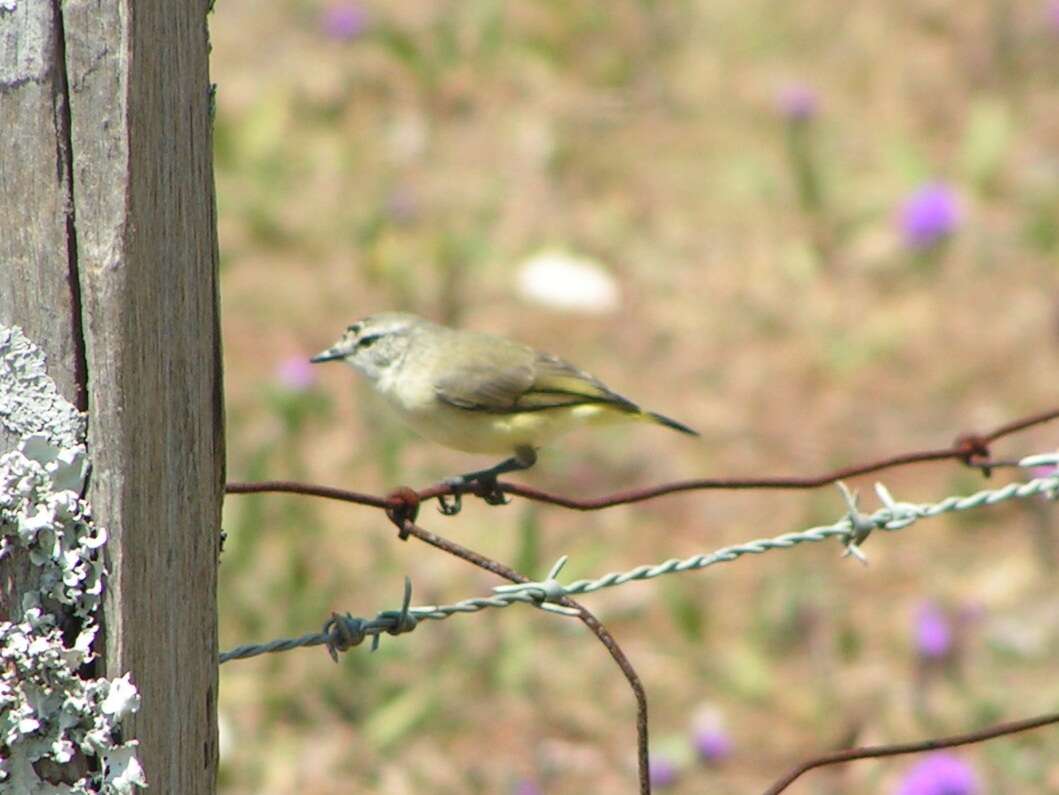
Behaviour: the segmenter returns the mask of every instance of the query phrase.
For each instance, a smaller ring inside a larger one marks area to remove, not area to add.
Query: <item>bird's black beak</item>
[[[310,358],[310,363],[321,363],[344,358],[345,354],[332,348],[320,353]]]

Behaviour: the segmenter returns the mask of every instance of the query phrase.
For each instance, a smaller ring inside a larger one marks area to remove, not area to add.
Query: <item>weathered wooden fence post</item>
[[[94,645],[101,655],[96,674],[114,678],[129,672],[142,698],[141,708],[125,722],[126,737],[139,739],[138,756],[153,792],[195,795],[215,790],[217,669],[215,588],[224,458],[222,391],[217,285],[217,247],[211,147],[207,20],[208,0],[15,0],[0,4],[0,327],[18,325],[47,355],[47,369],[62,395],[87,413],[89,476],[87,496],[97,525],[107,530],[104,629]],[[0,563],[0,621],[11,617],[34,575],[16,555]],[[10,431],[0,437],[0,455],[15,447]]]

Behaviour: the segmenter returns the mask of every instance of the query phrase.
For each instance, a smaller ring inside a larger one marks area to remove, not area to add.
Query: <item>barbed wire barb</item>
[[[568,560],[568,556],[563,554],[550,569],[545,579],[541,581],[531,581],[517,584],[494,586],[493,592],[503,595],[524,595],[533,599],[538,608],[566,615],[576,615],[576,611],[571,611],[560,604],[555,604],[568,594],[566,590],[557,579]]]
[[[411,580],[406,576],[401,610],[380,611],[373,620],[355,617],[349,613],[341,614],[333,612],[320,632],[307,634],[294,638],[276,640],[261,644],[247,644],[236,647],[219,655],[219,665],[234,660],[322,645],[326,646],[333,661],[337,662],[339,653],[361,644],[368,637],[372,638],[372,652],[378,648],[380,633],[395,635],[410,632],[415,629],[418,619],[410,606],[412,593]],[[415,608],[416,613],[427,615],[436,610],[432,605]]]
[[[1032,469],[1040,467],[1054,467],[1059,466],[1059,452],[1049,452],[1047,453],[1035,454],[1023,457],[1018,462],[1018,466],[1023,468]]]
[[[849,534],[845,542],[843,557],[852,556],[862,564],[868,566],[868,560],[861,547],[875,528],[875,524],[871,519],[860,512],[858,504],[858,492],[850,490],[842,480],[836,482],[848,510],[847,516],[850,527]]]

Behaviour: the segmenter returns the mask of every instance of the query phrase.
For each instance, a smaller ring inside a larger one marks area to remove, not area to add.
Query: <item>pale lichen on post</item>
[[[0,627],[0,741],[6,752],[0,759],[0,790],[30,793],[128,793],[146,784],[136,755],[137,741],[121,742],[121,719],[139,708],[139,695],[127,675],[113,680],[82,677],[78,672],[95,657],[91,647],[98,631],[105,571],[102,552],[107,532],[93,524],[89,505],[82,497],[88,471],[84,415],[62,397],[47,374],[44,354],[16,327],[0,326],[0,425],[19,439],[17,449],[0,456],[0,559],[24,550],[40,587],[23,594],[20,603],[7,605]],[[41,777],[40,770],[68,765],[78,753],[102,762],[101,769],[81,776],[71,783],[56,784]]]

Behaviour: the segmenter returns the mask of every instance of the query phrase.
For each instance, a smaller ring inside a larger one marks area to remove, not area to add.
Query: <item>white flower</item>
[[[518,269],[517,282],[519,293],[527,300],[560,310],[598,314],[612,312],[619,308],[621,299],[617,282],[604,266],[594,260],[559,251],[546,251],[529,258]]]

